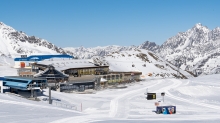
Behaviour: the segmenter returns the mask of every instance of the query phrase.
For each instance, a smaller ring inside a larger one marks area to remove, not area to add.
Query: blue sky
[[[179,32],[183,32],[191,28],[197,23],[201,23],[211,29],[216,27],[220,27],[220,0],[0,0],[0,21],[14,28],[19,31],[23,31],[29,36],[33,35],[45,39],[54,44],[60,47],[77,47],[81,46],[88,47],[115,45],[126,46],[135,45],[139,45],[148,40],[148,41],[155,42],[160,45],[169,38],[175,35]]]

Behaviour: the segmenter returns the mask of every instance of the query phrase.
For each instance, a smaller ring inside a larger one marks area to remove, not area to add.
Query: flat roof
[[[45,66],[46,67],[47,65],[51,65],[55,67],[55,69],[61,71],[69,69],[78,68],[76,69],[85,68],[95,68],[108,67],[110,67],[106,65],[98,66],[90,62],[88,61],[90,60],[79,59],[81,60],[72,59],[64,60],[60,59],[62,60],[54,60],[48,61],[48,60],[37,62],[39,63],[35,63],[36,67],[37,65],[41,66]]]
[[[28,77],[14,76],[7,76],[3,77],[6,79],[7,78],[13,78],[18,79],[22,79],[35,80],[45,80],[47,79],[39,78]]]

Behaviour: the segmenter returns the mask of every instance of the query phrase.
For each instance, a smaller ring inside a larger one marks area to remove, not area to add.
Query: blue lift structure
[[[47,85],[47,81],[46,79],[38,78],[25,77],[13,76],[5,76],[3,80],[3,86],[6,86],[14,89],[23,90],[41,89],[45,88]]]
[[[41,61],[46,59],[57,58],[75,58],[73,56],[67,55],[32,55],[27,57],[26,55],[22,55],[24,56],[20,58],[15,58],[14,61]]]

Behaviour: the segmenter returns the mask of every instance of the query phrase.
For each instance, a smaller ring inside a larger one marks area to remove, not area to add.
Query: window
[[[116,75],[116,79],[119,79],[119,75]]]
[[[107,76],[107,80],[110,80],[110,76]]]
[[[112,75],[112,79],[114,80],[115,79],[115,75]]]

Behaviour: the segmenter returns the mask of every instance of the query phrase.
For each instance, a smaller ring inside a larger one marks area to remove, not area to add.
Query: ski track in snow
[[[166,91],[167,96],[174,99],[179,101],[193,104],[201,106],[210,108],[215,109],[216,109],[220,110],[220,106],[219,106],[208,104],[197,102],[190,101],[190,100],[175,96],[168,91]]]
[[[141,88],[137,90],[130,91],[119,96],[112,100],[111,99],[110,108],[109,116],[111,117],[126,118],[127,118],[127,114],[125,113],[128,113],[129,107],[129,101],[126,100],[127,98],[132,99],[130,98],[139,94],[145,90],[147,86],[147,88],[149,88],[159,85],[164,80],[157,80],[157,83],[154,84],[149,86],[146,85]],[[174,85],[168,85],[170,86],[164,88],[169,88],[173,86]],[[151,84],[150,82],[149,84]]]
[[[37,107],[49,109],[62,110],[72,112],[78,112],[76,111],[70,110],[56,107],[50,107],[49,105],[47,106],[40,105],[28,103],[23,102],[13,101],[8,100],[0,99],[0,103],[4,103],[16,105],[22,105],[26,106]]]
[[[10,66],[11,64],[8,62],[7,61],[4,57],[4,62]]]
[[[119,96],[111,100],[110,105],[109,114],[109,118],[121,118],[125,120],[128,118],[129,106],[129,100],[138,95],[142,94],[146,88],[146,87],[149,89],[157,87],[157,85],[159,85],[163,82],[167,82],[165,83],[171,82],[171,84],[169,84],[162,88],[159,87],[153,90],[152,92],[159,93],[162,91],[160,90],[166,90],[163,92],[165,92],[167,96],[176,100],[188,103],[196,104],[197,105],[215,109],[220,109],[220,107],[218,106],[208,104],[192,102],[190,100],[184,99],[183,98],[172,95],[168,90],[172,89],[173,88],[177,88],[184,83],[181,81],[174,81],[171,79],[166,79],[162,80],[157,80],[156,84],[150,85],[151,83],[148,84],[151,86],[145,85],[141,88],[136,90],[130,91]],[[99,120],[97,120],[97,116],[101,114],[94,114],[92,115],[88,115],[80,116],[69,118],[67,118],[52,122],[53,123],[65,122],[69,122],[73,120],[74,119],[79,123],[87,123],[91,122],[102,121],[100,116]],[[151,118],[147,119],[143,118],[143,120],[155,120]],[[194,118],[196,119],[194,120],[198,120],[199,115]],[[183,85],[188,84],[189,84],[189,82],[187,82]],[[160,118],[156,120],[163,120]],[[210,119],[208,118],[201,118],[204,119]],[[103,115],[103,117],[107,117],[104,115]],[[128,119],[126,120],[131,120],[133,119]],[[134,115],[129,115],[132,116],[136,116]],[[170,120],[172,119],[167,119],[167,118],[165,119]],[[96,117],[96,121],[95,119]]]

